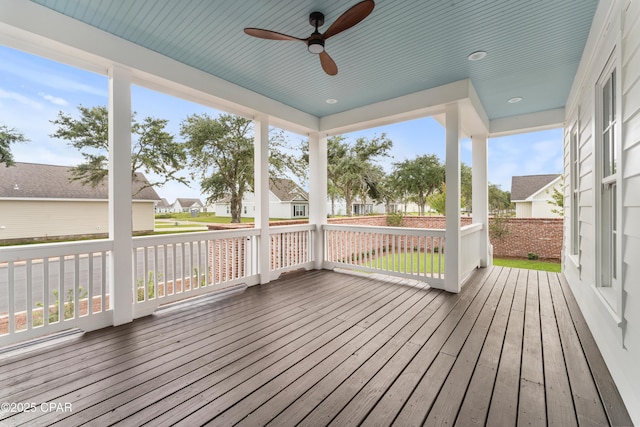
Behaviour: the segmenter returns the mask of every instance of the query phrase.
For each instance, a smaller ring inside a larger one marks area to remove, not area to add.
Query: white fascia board
[[[467,79],[387,100],[339,113],[320,118],[320,133],[328,135],[336,135],[424,117],[443,115],[446,104],[458,102],[463,110],[461,116],[463,123],[463,128],[480,132],[484,124],[486,134],[488,126],[488,120],[470,80]]]
[[[71,18],[29,1],[17,0],[1,0],[0,5],[0,43],[44,57],[103,74],[113,63],[130,69],[135,83],[217,109],[251,118],[259,114],[269,115],[271,124],[286,130],[304,135],[319,129],[319,119],[311,115],[191,67]]]
[[[529,196],[526,201],[534,201],[534,197],[550,189],[558,183],[562,177],[562,175],[558,175],[556,178]]]
[[[498,137],[525,133],[545,130],[564,127],[565,111],[563,107],[558,109],[549,110],[527,114],[496,119],[491,120],[489,137]]]

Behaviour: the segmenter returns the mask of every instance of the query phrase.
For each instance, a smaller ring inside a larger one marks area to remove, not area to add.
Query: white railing
[[[257,269],[258,246],[257,242],[259,230],[253,229],[241,229],[230,231],[215,231],[139,237],[133,238],[134,291],[134,317],[144,316],[154,311],[159,305],[227,288],[240,283],[253,284],[257,283],[258,274]]]
[[[434,285],[444,286],[444,260],[442,254],[444,250],[445,236],[445,230],[397,227],[350,226],[343,225],[323,225],[325,251],[323,263],[326,268],[339,268],[360,271],[373,272],[425,281]]]
[[[270,229],[269,241],[270,257],[269,269],[272,273],[270,277],[272,281],[282,273],[300,269],[308,269],[312,268],[314,259],[313,248],[315,225],[303,224],[305,225],[283,226],[277,226]]]
[[[470,274],[472,271],[480,266],[480,238],[483,231],[483,223],[474,223],[461,228],[460,233],[460,272],[459,277],[463,283]]]
[[[97,329],[110,325],[112,321],[108,292],[108,260],[113,246],[110,240],[96,240],[84,242],[40,244],[4,247],[0,249],[0,345],[6,345],[73,328],[80,328],[86,331]]]

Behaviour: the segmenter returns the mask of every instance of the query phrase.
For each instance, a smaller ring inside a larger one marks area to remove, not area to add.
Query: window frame
[[[621,222],[621,174],[619,165],[621,149],[621,102],[620,67],[615,49],[604,66],[595,86],[595,160],[594,167],[596,206],[596,256],[595,287],[601,299],[616,321],[621,325],[622,299],[622,279],[620,275],[622,270],[621,243],[619,226]]]

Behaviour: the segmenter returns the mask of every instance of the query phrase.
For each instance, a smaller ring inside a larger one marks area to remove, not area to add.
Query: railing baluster
[[[88,291],[87,314],[92,316],[93,312],[94,284],[93,270],[94,272],[94,252],[90,252],[88,255]]]
[[[79,268],[80,263],[79,254],[75,254],[74,257],[74,297],[72,310],[73,314],[73,318],[76,319],[80,316],[80,306],[79,308],[80,302],[80,279],[79,275],[80,267]]]
[[[44,257],[42,261],[43,263],[43,325],[46,327],[49,323],[49,316],[50,304],[49,297],[50,291],[49,268],[49,257]]]
[[[25,312],[27,316],[27,324],[26,326],[27,330],[31,330],[33,327],[33,297],[32,268],[32,260],[30,259],[26,261],[26,308]]]

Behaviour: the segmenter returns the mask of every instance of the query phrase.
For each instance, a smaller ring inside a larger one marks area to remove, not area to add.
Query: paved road
[[[26,263],[19,263],[14,266],[14,297],[16,311],[22,311],[26,309],[27,280],[26,275]],[[34,308],[36,303],[44,301],[43,291],[44,287],[44,271],[42,262],[32,262],[32,291]],[[0,313],[8,313],[8,267],[0,264]],[[60,263],[57,258],[49,261],[49,284],[50,292],[49,300],[52,305],[55,300],[52,290],[57,289],[60,275]],[[100,295],[102,283],[102,254],[95,254],[93,260],[93,295]],[[66,300],[66,292],[74,287],[75,281],[74,273],[75,265],[75,259],[66,259],[64,263],[64,281],[65,287],[64,296]],[[83,290],[88,290],[89,278],[89,266],[88,257],[80,257],[79,270],[79,283]],[[144,270],[144,260],[142,256],[137,256],[137,272],[136,277],[142,277]],[[148,253],[148,269],[153,270],[154,256],[151,249]],[[173,265],[173,251],[168,251],[167,255],[169,267]],[[164,259],[162,246],[157,253],[160,266]],[[182,251],[176,251],[176,263],[180,265],[182,258]],[[190,254],[187,250],[184,257],[187,265],[190,261]],[[105,288],[108,295],[108,276],[105,282]],[[109,262],[107,254],[106,266]]]

